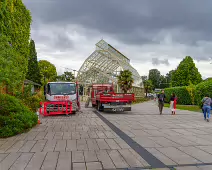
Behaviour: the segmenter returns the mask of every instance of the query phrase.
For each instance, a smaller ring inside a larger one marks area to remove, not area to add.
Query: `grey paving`
[[[169,108],[164,108],[164,111],[162,115],[159,114],[158,108],[155,102],[148,102],[145,103],[133,105],[133,109],[131,112],[119,113],[100,113],[103,117],[127,135],[159,160],[169,167],[181,168],[188,169],[192,167],[198,169],[206,167],[212,165],[212,123],[204,122],[202,113],[191,112],[189,111],[177,110],[177,115],[171,115]],[[141,156],[145,159],[145,153]]]
[[[35,170],[47,169],[81,170],[98,170],[103,169],[107,170],[122,169],[149,169],[151,163],[145,159],[145,152],[138,154],[132,146],[128,145],[129,143],[123,139],[95,114],[93,108],[82,108],[83,112],[69,117],[63,116],[57,116],[41,118],[42,124],[35,127],[27,133],[4,139],[0,139],[0,170],[14,169]],[[170,115],[169,109],[165,109],[163,115],[159,115],[157,105],[153,102],[133,105],[133,109],[131,112],[117,113],[98,113],[111,123],[127,136],[150,154],[167,166],[166,168],[157,168],[161,170],[173,168],[181,170],[198,169],[196,170],[212,169],[212,123],[204,122],[202,113],[197,113],[186,111],[177,111],[176,115]]]

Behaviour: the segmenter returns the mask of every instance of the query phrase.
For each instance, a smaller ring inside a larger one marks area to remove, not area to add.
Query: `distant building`
[[[36,93],[34,92],[41,87],[41,85],[30,80],[26,79],[24,82],[24,87],[29,86],[27,85],[31,85],[32,86],[31,91],[32,93]]]

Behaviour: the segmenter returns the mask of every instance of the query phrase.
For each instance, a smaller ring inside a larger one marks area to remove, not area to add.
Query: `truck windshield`
[[[76,93],[76,84],[72,83],[51,83],[49,84],[51,95],[71,95]]]

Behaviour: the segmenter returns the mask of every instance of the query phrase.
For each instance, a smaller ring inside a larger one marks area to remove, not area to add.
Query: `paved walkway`
[[[83,112],[69,117],[62,116],[52,117],[46,117],[42,119],[42,124],[37,126],[27,133],[6,139],[0,139],[0,170],[40,170],[51,170],[55,169],[60,170],[81,170],[120,169],[127,168],[132,169],[137,167],[138,169],[159,168],[166,170],[174,168],[178,170],[207,170],[212,169],[212,122],[205,122],[201,113],[196,113],[185,111],[178,111],[176,115],[169,115],[169,109],[165,109],[163,115],[159,115],[157,106],[152,102],[134,105],[132,112],[118,113],[101,113],[96,112],[91,108],[82,109]]]

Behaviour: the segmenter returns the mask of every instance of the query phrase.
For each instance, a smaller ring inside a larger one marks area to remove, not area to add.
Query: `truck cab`
[[[73,112],[76,112],[79,108],[78,109],[79,94],[77,86],[78,85],[74,82],[50,82],[44,87],[44,91],[45,99],[48,101],[54,102],[55,101],[70,101],[72,102],[72,106]]]

